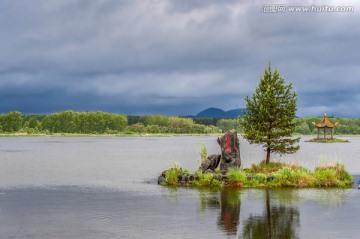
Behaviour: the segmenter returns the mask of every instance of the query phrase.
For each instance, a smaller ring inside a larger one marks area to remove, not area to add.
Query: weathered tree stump
[[[241,165],[240,151],[239,144],[239,140],[237,136],[237,132],[234,130],[228,130],[222,137],[218,137],[217,142],[219,143],[221,150],[221,156],[220,169],[222,174],[226,174],[227,171],[229,167],[240,167]]]

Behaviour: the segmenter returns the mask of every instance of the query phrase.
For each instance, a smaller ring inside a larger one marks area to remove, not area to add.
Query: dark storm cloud
[[[360,87],[358,82],[360,55],[357,51],[357,45],[360,39],[360,30],[358,26],[360,5],[355,1],[341,2],[355,7],[355,13],[291,13],[265,14],[261,12],[263,1],[170,1],[109,1],[63,0],[11,1],[0,1],[0,98],[1,102],[0,111],[19,110],[26,113],[43,113],[69,109],[84,111],[100,110],[131,114],[147,114],[158,113],[170,115],[194,114],[205,108],[213,106],[228,109],[244,106],[243,100],[246,95],[251,95],[270,60],[273,67],[277,67],[288,82],[292,82],[298,94],[298,116],[319,115],[326,111],[345,116],[359,117],[360,107],[360,97],[356,90]],[[288,1],[288,5],[305,5],[304,1]],[[336,6],[340,3],[330,0],[327,4]],[[316,1],[310,4],[321,4]]]

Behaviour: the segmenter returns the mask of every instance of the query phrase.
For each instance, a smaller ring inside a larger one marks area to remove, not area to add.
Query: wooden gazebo
[[[326,113],[324,113],[324,116],[322,120],[318,123],[312,122],[312,123],[318,130],[318,134],[317,138],[319,138],[320,129],[324,129],[324,139],[326,139],[326,134],[327,128],[330,128],[331,130],[331,139],[333,139],[333,131],[335,127],[339,125],[339,122],[337,122],[333,124],[329,121],[326,115]]]

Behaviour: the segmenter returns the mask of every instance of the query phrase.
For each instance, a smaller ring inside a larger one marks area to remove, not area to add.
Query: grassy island
[[[323,166],[317,166],[313,172],[300,166],[286,163],[273,162],[266,164],[264,161],[257,165],[252,164],[251,168],[246,169],[240,168],[230,168],[226,175],[222,175],[218,169],[211,173],[202,173],[201,170],[191,174],[188,170],[184,170],[177,165],[163,172],[159,177],[159,183],[164,186],[179,186],[200,188],[202,187],[217,188],[228,187],[251,188],[276,187],[309,188],[333,187],[342,188],[350,188],[353,184],[353,177],[345,170],[344,165],[337,163],[335,165]]]
[[[325,138],[327,139],[321,138],[314,138],[305,142],[325,143],[345,143],[350,141],[347,139],[331,138]]]

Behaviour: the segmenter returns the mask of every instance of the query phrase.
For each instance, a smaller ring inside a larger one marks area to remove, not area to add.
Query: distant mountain
[[[235,109],[227,111],[217,108],[208,108],[195,115],[195,117],[212,118],[236,118],[241,117],[243,116],[242,109]]]
[[[236,118],[241,117],[243,116],[243,112],[241,111],[244,109],[232,109],[234,110],[230,110],[225,112],[228,119],[229,118]]]

